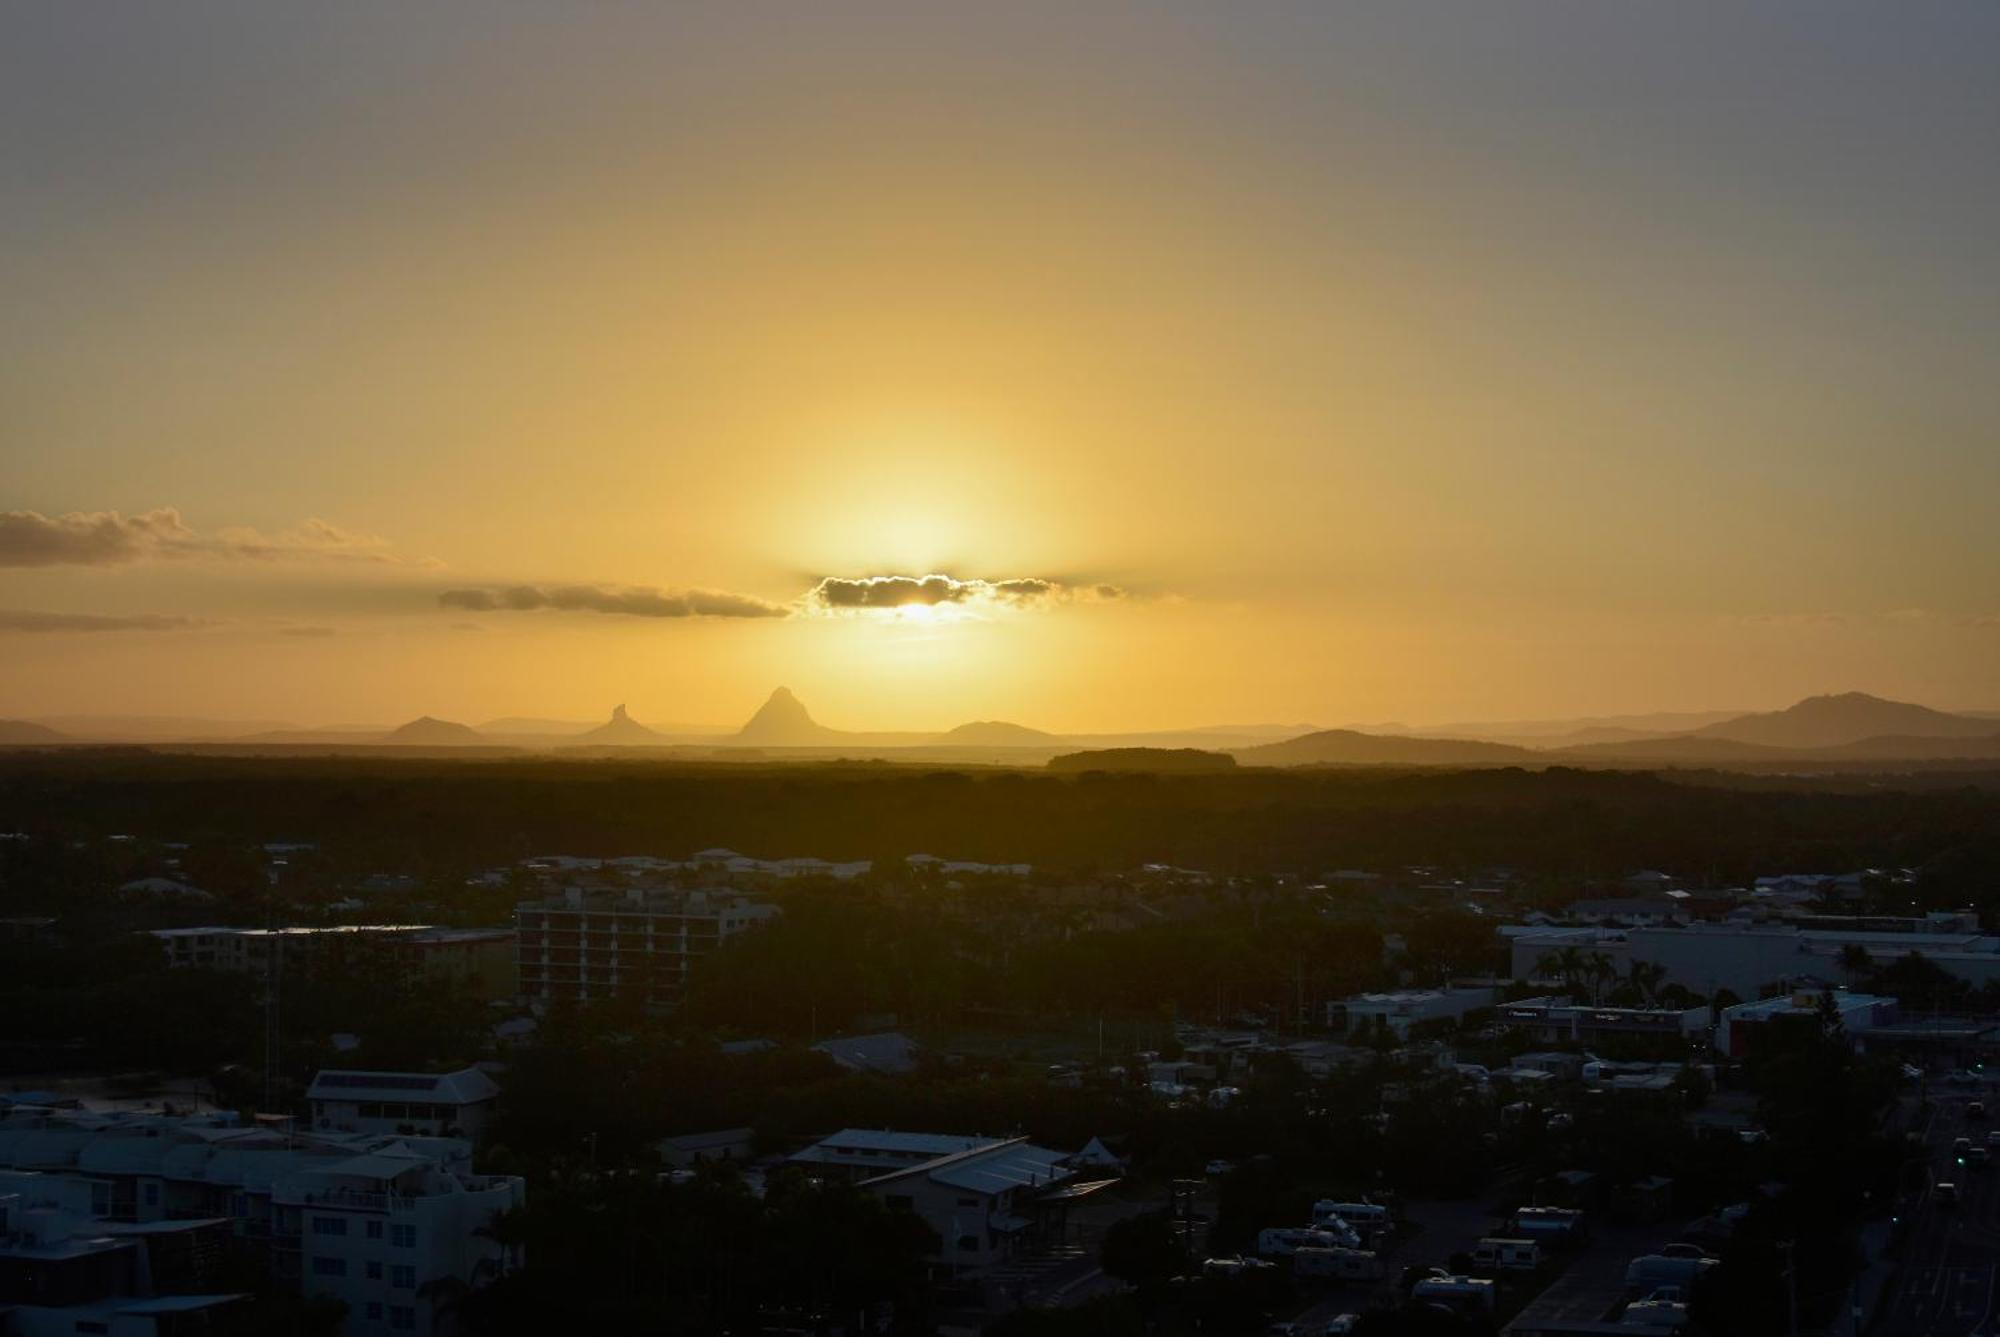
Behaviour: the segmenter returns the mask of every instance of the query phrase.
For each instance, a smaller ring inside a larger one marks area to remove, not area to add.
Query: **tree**
[[[1121,1219],[1107,1229],[1100,1249],[1100,1264],[1106,1273],[1141,1287],[1157,1284],[1188,1271],[1189,1258],[1167,1210],[1163,1209]]]

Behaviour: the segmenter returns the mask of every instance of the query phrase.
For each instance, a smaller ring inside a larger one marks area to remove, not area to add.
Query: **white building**
[[[118,1337],[165,1337],[208,1329],[212,1318],[224,1332],[238,1329],[232,1314],[250,1298],[244,1294],[203,1290],[211,1280],[227,1223],[218,1221],[177,1222],[162,1231],[107,1227],[76,1211],[75,1195],[62,1191],[66,1186],[43,1175],[0,1172],[0,1329],[13,1337],[72,1337],[83,1332]]]
[[[240,1124],[232,1115],[97,1114],[16,1106],[0,1118],[0,1167],[38,1172],[104,1229],[210,1218],[228,1219],[238,1240],[263,1251],[274,1276],[307,1294],[335,1296],[349,1305],[344,1332],[352,1337],[434,1333],[442,1305],[455,1291],[479,1285],[520,1261],[486,1231],[500,1213],[525,1201],[523,1179],[472,1173],[470,1144],[463,1140],[286,1130]]]
[[[1499,995],[1496,987],[1477,987],[1423,990],[1410,990],[1356,995],[1329,1007],[1344,1009],[1349,1034],[1363,1034],[1383,1023],[1398,1040],[1407,1039],[1413,1026],[1429,1021],[1456,1020],[1475,1010],[1492,1007]]]
[[[887,1205],[916,1212],[937,1235],[941,1245],[931,1261],[954,1270],[986,1266],[1004,1258],[1033,1233],[1041,1204],[1064,1201],[1061,1188],[1076,1175],[1064,1154],[1029,1145],[1024,1137],[964,1150],[862,1181],[861,1187],[880,1196]]]
[[[323,1070],[317,1073],[307,1093],[314,1130],[455,1137],[477,1141],[482,1137],[500,1088],[478,1068],[468,1068],[445,1074]]]
[[[1898,924],[1861,920],[1845,926],[1809,927],[1798,924],[1698,923],[1682,927],[1635,927],[1618,930],[1583,928],[1518,928],[1502,931],[1511,940],[1513,974],[1519,980],[1539,977],[1543,958],[1571,947],[1587,955],[1602,953],[1621,977],[1636,960],[1664,968],[1663,984],[1678,984],[1703,997],[1725,989],[1748,999],[1771,990],[1787,991],[1801,981],[1841,981],[1854,977],[1846,963],[1850,948],[1860,948],[1874,964],[1886,964],[1913,952],[1975,988],[2000,979],[2000,938],[1960,926],[1949,927],[1927,920],[1911,920]]]

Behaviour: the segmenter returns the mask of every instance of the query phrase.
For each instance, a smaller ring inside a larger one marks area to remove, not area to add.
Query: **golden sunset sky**
[[[920,4],[48,3],[0,5],[0,717],[117,711],[344,722],[535,715],[735,723],[781,682],[844,728],[939,728],[987,717],[1070,731],[1296,719],[1328,724],[1778,706],[1806,693],[1858,689],[1949,708],[2000,708],[2000,14],[1993,3]]]

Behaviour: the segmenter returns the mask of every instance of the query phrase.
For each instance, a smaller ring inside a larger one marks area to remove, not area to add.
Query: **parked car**
[[[1965,1162],[1970,1168],[1983,1168],[1990,1164],[1992,1152],[1985,1145],[1975,1145],[1967,1151]]]
[[[1984,1120],[1987,1113],[1985,1103],[1980,1100],[1968,1101],[1965,1107],[1965,1115],[1968,1120]]]
[[[1956,1183],[1949,1181],[1939,1181],[1934,1187],[1934,1196],[1941,1207],[1953,1207],[1959,1202],[1959,1191]]]
[[[1661,1247],[1659,1253],[1664,1256],[1671,1257],[1702,1259],[1712,1257],[1709,1252],[1694,1242],[1674,1242]]]

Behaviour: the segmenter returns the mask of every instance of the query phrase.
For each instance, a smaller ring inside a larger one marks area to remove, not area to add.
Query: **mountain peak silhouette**
[[[767,700],[736,735],[744,741],[775,745],[801,744],[806,745],[824,741],[840,732],[816,723],[804,705],[788,688],[781,686],[774,690]]]
[[[628,713],[625,705],[621,703],[614,708],[607,722],[577,737],[576,742],[587,745],[641,745],[659,743],[663,737],[658,732],[633,719]]]

